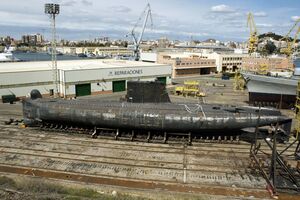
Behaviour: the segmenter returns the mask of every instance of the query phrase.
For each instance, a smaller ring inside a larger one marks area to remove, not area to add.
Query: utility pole
[[[58,76],[57,63],[57,59],[56,54],[57,56],[56,45],[56,28],[55,21],[56,17],[59,13],[60,12],[60,8],[59,4],[54,4],[48,3],[50,4],[45,4],[45,14],[47,14],[49,15],[51,19],[52,35],[51,48],[52,66],[52,72],[54,89],[54,97],[58,97],[59,96],[58,83]]]

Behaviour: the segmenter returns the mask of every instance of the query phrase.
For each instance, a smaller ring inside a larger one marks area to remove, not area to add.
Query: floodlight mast
[[[58,76],[57,63],[57,59],[56,54],[57,56],[56,45],[56,28],[55,21],[56,17],[59,13],[60,12],[60,8],[59,4],[56,4],[48,3],[46,4],[45,5],[45,14],[47,14],[49,15],[51,19],[52,35],[51,48],[52,66],[52,70],[53,82],[55,89],[54,93],[54,97],[58,97],[59,96],[58,83]]]

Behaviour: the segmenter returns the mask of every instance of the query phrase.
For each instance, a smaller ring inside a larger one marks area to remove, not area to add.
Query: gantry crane
[[[250,29],[250,34],[248,48],[248,53],[250,54],[256,51],[257,50],[258,42],[258,34],[255,22],[254,23],[254,18],[252,13],[250,12],[248,13],[247,22],[247,27],[251,28]]]
[[[142,13],[138,20],[131,31],[130,34],[132,36],[134,44],[134,58],[137,62],[140,58],[140,44],[146,27],[148,19],[150,16],[151,24],[151,28],[152,26],[152,17],[150,4],[148,3],[146,7]],[[136,29],[139,23],[144,15],[146,15],[145,16],[141,30],[139,37],[136,36]],[[128,36],[128,35],[129,34],[125,35]]]
[[[288,45],[284,48],[282,48],[281,47],[280,52],[284,54],[288,57],[290,57],[292,55],[293,51],[293,49],[292,49],[297,39],[299,32],[299,28],[300,28],[298,25],[298,32],[296,32],[296,34],[294,38],[295,38],[294,40],[290,41],[290,36],[291,32],[295,29],[297,25],[300,21],[300,18],[296,20],[296,21],[288,32],[280,41],[284,40],[286,41],[286,45]]]

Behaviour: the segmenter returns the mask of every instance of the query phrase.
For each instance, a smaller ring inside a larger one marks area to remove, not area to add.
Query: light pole
[[[51,49],[52,65],[52,70],[53,82],[55,89],[54,93],[54,97],[55,97],[59,96],[58,83],[58,75],[57,64],[57,60],[56,53],[57,55],[56,48],[56,34],[55,19],[57,15],[58,15],[60,11],[60,7],[59,4],[55,4],[47,3],[49,4],[45,4],[45,14],[47,14],[49,15],[51,19],[52,33]]]

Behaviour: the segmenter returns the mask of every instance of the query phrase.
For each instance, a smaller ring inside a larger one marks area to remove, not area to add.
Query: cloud
[[[267,15],[268,14],[262,11],[259,12],[255,12],[252,14],[256,17],[266,17]]]
[[[296,21],[300,19],[300,16],[293,16],[291,17],[292,21]]]
[[[57,31],[61,38],[68,39],[79,39],[95,37],[99,36],[99,34],[111,37],[121,38],[130,31],[137,21],[144,3],[136,3],[141,1],[133,0],[126,1],[120,0],[115,0],[109,1],[104,5],[102,1],[90,0],[42,0],[44,1],[31,0],[21,1],[17,4],[9,2],[16,2],[20,0],[9,0],[4,2],[0,9],[0,27],[14,27],[14,31],[12,36],[19,39],[22,34],[39,32],[43,33],[42,29],[46,30],[44,35],[47,39],[51,34],[50,24],[48,16],[44,14],[43,9],[45,1],[56,2],[63,6],[62,12],[57,18]],[[218,39],[241,38],[247,34],[243,33],[247,30],[245,13],[249,9],[237,4],[221,3],[201,5],[192,5],[202,10],[198,20],[190,20],[199,15],[199,10],[194,8],[195,14],[190,9],[186,10],[176,4],[166,5],[161,3],[153,6],[155,9],[153,14],[153,29],[150,28],[150,19],[147,25],[147,29],[145,33],[145,37],[150,38],[158,38],[163,35],[173,39],[187,39],[191,35],[201,40],[209,36]],[[270,30],[282,24],[277,22],[275,18],[267,22],[261,21],[261,23],[271,23],[269,24],[262,24],[260,30]],[[11,28],[7,30],[3,28],[0,31],[0,35],[10,35]],[[265,15],[263,7],[255,9],[260,16]],[[295,12],[290,12],[289,18],[294,15],[299,15]],[[266,11],[268,16],[272,16],[273,12]],[[141,27],[141,21],[137,29]],[[179,15],[175,13],[182,13]]]
[[[230,13],[235,12],[235,10],[229,6],[222,4],[220,5],[218,5],[211,7],[211,11],[213,12],[220,13]]]
[[[40,15],[30,14],[25,14],[14,12],[10,12],[0,11],[0,19],[8,19],[10,20],[4,20],[2,21],[0,20],[0,25],[20,26],[28,26],[30,25],[40,27],[44,27],[49,26],[48,22],[42,19],[41,19]],[[25,23],[21,23],[25,21],[27,22]],[[19,20],[22,19],[22,21]]]
[[[88,6],[92,6],[93,4],[93,2],[88,0],[82,0],[81,3]]]
[[[187,36],[201,37],[205,36],[209,36],[210,34],[203,32],[204,33],[194,32],[190,32],[182,31],[184,32],[179,32],[179,34]]]
[[[268,27],[273,27],[273,25],[272,24],[262,23],[257,23],[257,25],[256,23],[257,27],[263,27],[261,28]]]
[[[52,2],[60,4],[63,6],[74,6],[79,3],[89,6],[93,5],[93,2],[89,0],[81,0],[81,2],[79,2],[75,0],[68,0],[64,1],[60,0],[56,0]]]
[[[170,25],[170,24],[167,20],[163,19],[159,21],[159,26],[162,27],[169,27]]]
[[[120,5],[122,6],[114,6],[110,7],[111,10],[115,12],[122,13],[127,13],[131,11],[132,10],[128,7],[124,6]]]
[[[67,1],[61,4],[63,6],[73,6],[77,3],[76,2],[75,0],[71,0]]]

